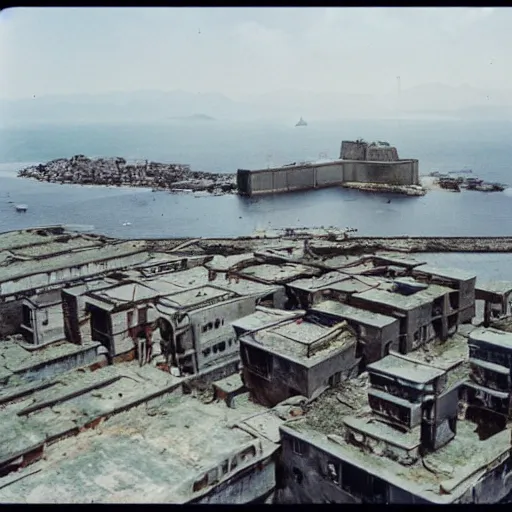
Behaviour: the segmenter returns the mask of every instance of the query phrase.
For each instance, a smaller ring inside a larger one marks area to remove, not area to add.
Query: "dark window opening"
[[[49,323],[49,315],[48,311],[44,311],[43,313],[44,317],[42,321],[42,324],[43,326],[47,326]]]
[[[32,319],[31,310],[29,306],[25,305],[24,304],[22,309],[23,319],[23,324],[28,327],[32,327]]]
[[[292,470],[293,475],[295,480],[299,485],[302,484],[303,480],[303,474],[298,468],[294,467]]]
[[[133,313],[132,311],[128,311],[127,314],[127,322],[128,328],[131,328],[133,323]]]
[[[231,471],[233,471],[238,465],[237,457],[236,456],[231,459]]]
[[[218,346],[218,350],[221,352],[223,352],[226,348],[226,342],[222,342],[217,345]]]
[[[270,378],[271,370],[271,362],[272,364],[271,356],[259,349],[252,347],[247,347],[246,352],[246,356],[248,364],[255,373],[267,379]]]
[[[207,487],[208,483],[208,476],[206,473],[201,479],[194,482],[193,487],[193,492],[197,492]]]
[[[305,445],[301,440],[293,438],[292,441],[292,449],[295,454],[302,455],[305,453]]]
[[[207,325],[203,325],[202,328],[202,333],[206,333],[208,329]]]
[[[454,291],[449,294],[449,301],[451,309],[457,310],[459,307],[459,293],[458,291]]]
[[[208,348],[204,350],[203,351],[203,356],[206,357],[210,356],[211,352],[211,350],[212,349]]]
[[[329,461],[327,465],[327,474],[330,480],[334,483],[338,485],[340,484],[340,464],[333,461]]]
[[[224,475],[228,473],[229,467],[229,461],[227,460],[225,460],[222,465],[221,468],[222,475]]]
[[[221,320],[221,325],[224,325],[224,319]]]
[[[215,329],[218,329],[219,328],[221,324],[219,319],[216,319],[215,322]]]
[[[207,329],[210,330],[214,329],[213,328],[213,323],[211,322],[210,321],[207,325]]]
[[[138,321],[139,325],[146,324],[147,322],[147,308],[142,308],[138,310]]]

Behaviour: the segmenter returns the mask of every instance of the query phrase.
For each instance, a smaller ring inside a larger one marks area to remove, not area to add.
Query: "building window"
[[[245,352],[248,365],[253,372],[262,377],[266,379],[270,379],[272,367],[272,356],[261,350],[254,347],[247,347]]]
[[[292,473],[293,475],[295,480],[299,485],[302,484],[303,480],[303,474],[298,468],[294,467],[293,466]]]
[[[305,445],[301,440],[294,438],[292,438],[292,450],[295,454],[302,455],[305,453]]]
[[[193,487],[193,492],[197,492],[207,487],[208,483],[208,476],[206,473],[202,478],[194,482]]]
[[[223,352],[226,348],[226,343],[224,342],[222,342],[217,345],[218,346],[218,350],[221,352]]]
[[[215,329],[218,329],[220,327],[221,323],[219,319],[216,319],[215,322]]]
[[[204,350],[203,351],[203,356],[206,357],[210,356],[211,352],[211,350],[212,349],[208,348]]]
[[[208,329],[207,325],[203,325],[202,328],[202,333],[206,333]]]
[[[31,310],[29,306],[25,305],[24,304],[22,308],[23,318],[23,324],[31,329],[32,325],[32,319]]]
[[[333,461],[329,461],[327,465],[327,475],[331,482],[335,483],[336,485],[340,485],[341,481],[340,475],[341,477],[340,464],[338,463]]]
[[[214,323],[210,322],[206,325],[208,326],[208,330],[212,330],[213,328],[213,324]]]
[[[138,310],[138,323],[139,325],[146,324],[147,322],[147,308],[142,308]]]
[[[222,465],[221,467],[221,471],[222,475],[226,475],[228,473],[229,469],[229,461],[227,460],[225,460]]]

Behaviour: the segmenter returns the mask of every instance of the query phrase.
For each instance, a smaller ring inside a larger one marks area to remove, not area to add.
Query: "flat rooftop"
[[[491,328],[478,328],[470,332],[469,338],[469,342],[475,341],[476,342],[482,342],[493,345],[497,347],[504,348],[508,350],[512,350],[512,333],[503,331],[497,329]]]
[[[71,235],[63,228],[57,227],[55,228],[37,228],[0,233],[0,251],[8,250],[35,245],[51,243],[52,242],[66,234]]]
[[[315,364],[325,358],[330,357],[333,353],[353,346],[357,340],[350,331],[346,328],[346,324],[342,323],[330,328],[299,319],[281,323],[276,326],[263,329],[243,338],[274,353],[294,360],[302,364]]]
[[[285,321],[295,317],[299,318],[304,315],[305,311],[291,311],[266,308],[262,308],[258,307],[256,312],[250,315],[238,319],[231,323],[232,327],[247,331],[252,331],[262,329],[279,322]]]
[[[347,277],[342,280],[329,285],[329,289],[337,292],[351,294],[363,292],[371,289],[376,288],[382,285],[382,281],[371,277],[363,276],[355,276],[351,277]]]
[[[33,246],[28,246],[16,249],[11,249],[9,252],[16,256],[23,258],[28,258],[41,259],[52,255],[63,254],[74,251],[89,248],[101,247],[106,245],[106,243],[100,240],[89,239],[78,236],[66,236],[56,237],[56,240],[45,244]],[[66,241],[61,241],[61,239],[66,239]]]
[[[421,259],[405,256],[400,253],[384,252],[380,252],[372,256],[376,259],[379,259],[396,266],[402,266],[411,268],[426,264],[426,262]]]
[[[161,274],[158,278],[159,281],[166,282],[183,289],[187,289],[208,284],[208,271],[204,266],[193,267],[193,268],[177,272],[172,272]]]
[[[409,359],[402,358],[394,355],[389,355],[367,366],[368,372],[382,375],[403,380],[415,384],[426,384],[442,376],[445,372],[442,370],[429,365],[418,362],[414,362]]]
[[[478,280],[475,288],[477,292],[481,291],[489,293],[494,294],[506,295],[512,293],[512,281],[493,281],[481,282]]]
[[[204,286],[176,293],[160,298],[159,302],[166,306],[174,308],[195,308],[213,300],[213,301],[218,302],[235,298],[237,296],[232,292],[209,286]]]
[[[13,503],[181,503],[197,497],[193,490],[193,482],[201,479],[205,472],[219,466],[256,440],[255,436],[231,425],[266,409],[248,402],[231,409],[221,402],[206,405],[199,400],[189,396],[166,399],[157,406],[147,406],[113,416],[94,430],[90,430],[52,445],[45,450],[45,459],[17,472],[14,478],[10,475],[0,481],[0,502]],[[263,444],[266,457],[276,448],[268,442]],[[256,460],[250,458],[238,466],[238,470]],[[13,483],[4,486],[10,479]]]
[[[319,275],[321,271],[313,267],[299,264],[287,263],[277,265],[269,264],[254,265],[245,268],[238,273],[242,276],[255,279],[268,284],[273,283],[285,283],[301,277],[306,277],[315,275]]]
[[[117,306],[127,304],[135,303],[155,298],[159,295],[158,291],[148,286],[137,283],[127,283],[109,288],[88,292],[88,295],[92,298],[97,298],[101,300]]]
[[[313,292],[321,290],[328,288],[333,284],[343,280],[347,278],[347,276],[339,272],[329,272],[319,276],[314,276],[310,278],[306,278],[295,280],[287,284],[290,288],[308,292]]]
[[[424,273],[443,278],[464,281],[470,280],[476,278],[476,274],[455,268],[456,269],[448,268],[443,268],[437,267],[430,265],[427,264],[416,267],[413,271],[413,274],[418,273]]]
[[[0,276],[0,282],[4,282],[25,277],[36,274],[47,273],[65,268],[75,267],[98,261],[119,258],[130,255],[144,252],[146,244],[144,241],[130,241],[120,243],[110,244],[100,247],[95,247],[88,250],[81,250],[55,256],[50,256],[44,259],[38,260],[36,265],[33,260],[21,261],[16,261],[6,266],[2,267],[2,272]]]
[[[449,288],[436,285],[431,285],[425,290],[421,290],[411,295],[404,295],[400,293],[391,291],[390,289],[371,289],[357,294],[354,296],[370,302],[382,304],[397,308],[404,311],[408,311],[432,302],[435,299],[453,291]],[[390,283],[389,287],[393,286]]]
[[[255,257],[253,253],[245,253],[243,254],[226,256],[220,255],[214,255],[213,259],[205,264],[206,267],[214,270],[220,272],[226,272],[234,266],[243,262],[249,262],[255,260]]]
[[[234,280],[229,281],[226,277],[226,273],[218,273],[215,280],[209,282],[209,285],[215,287],[233,292],[240,296],[263,295],[272,294],[283,288],[281,285],[275,284],[267,284],[249,280],[248,279],[240,278],[238,282]]]
[[[396,318],[380,314],[370,312],[366,310],[331,300],[327,300],[319,303],[310,308],[310,311],[314,312],[323,313],[339,317],[343,319],[350,320],[366,325],[379,328],[382,328],[397,322]]]

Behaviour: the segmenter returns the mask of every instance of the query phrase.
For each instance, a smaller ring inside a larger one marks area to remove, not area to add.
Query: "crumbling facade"
[[[111,243],[103,239],[41,230],[0,235],[0,247],[12,253],[2,264],[0,315],[9,319],[11,336],[0,341],[0,439],[0,501],[55,502],[82,502],[85,494],[93,502],[242,503],[496,503],[511,491],[510,379],[512,335],[497,327],[508,320],[511,283],[479,283],[473,274],[427,266],[420,258],[388,253],[345,254],[337,242],[305,243],[294,240],[265,240],[252,252],[224,255],[194,249],[194,240],[157,253],[142,242]],[[483,319],[475,318],[475,300],[487,302]],[[63,248],[68,244],[68,267],[63,268]]]

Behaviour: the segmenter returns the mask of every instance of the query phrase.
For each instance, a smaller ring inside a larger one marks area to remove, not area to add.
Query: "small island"
[[[76,155],[70,158],[62,158],[53,160],[47,163],[25,168],[18,172],[19,177],[54,183],[90,185],[143,187],[174,192],[193,191],[203,191],[216,194],[236,193],[236,179],[234,174],[215,173],[192,171],[189,165],[151,162],[147,160],[141,163],[128,163],[125,159],[120,157],[91,159],[83,155]]]

